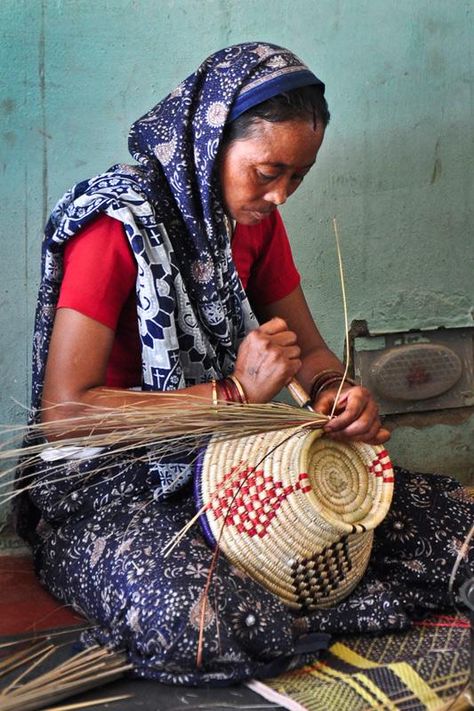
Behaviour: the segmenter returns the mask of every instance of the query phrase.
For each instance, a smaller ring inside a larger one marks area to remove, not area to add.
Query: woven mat
[[[415,711],[445,709],[448,701],[465,690],[469,683],[470,637],[469,621],[462,616],[438,617],[417,624],[411,631],[377,637],[362,636],[341,638],[315,663],[264,682],[252,681],[249,685],[252,690],[292,711],[364,711],[372,709]]]

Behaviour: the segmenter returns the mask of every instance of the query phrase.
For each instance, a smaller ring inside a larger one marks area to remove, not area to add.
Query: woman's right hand
[[[250,403],[262,403],[270,401],[295,375],[301,367],[300,352],[295,333],[289,330],[287,324],[283,319],[275,317],[249,333],[242,342],[238,351],[234,374],[241,384]]]

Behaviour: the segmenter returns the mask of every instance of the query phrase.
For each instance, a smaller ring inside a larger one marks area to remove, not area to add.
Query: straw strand
[[[29,649],[14,653],[1,661],[3,675],[8,674],[19,666],[27,665],[22,672],[0,691],[0,706],[3,711],[28,711],[43,707],[79,692],[83,692],[120,676],[133,666],[125,662],[122,652],[115,652],[96,646],[84,650],[51,669],[25,681],[38,667],[61,647],[56,645],[39,643]],[[116,700],[123,697],[111,697],[107,699],[96,700],[96,704]],[[85,704],[79,705],[73,704],[63,708],[82,708]]]
[[[350,360],[348,312],[345,285],[345,281],[338,229],[336,217],[333,217],[332,224],[336,243],[336,247],[338,260],[338,264],[343,305],[345,341],[346,352],[345,357],[345,369],[335,397],[333,406],[329,417],[332,419],[336,410],[340,396],[346,380],[349,368]]]

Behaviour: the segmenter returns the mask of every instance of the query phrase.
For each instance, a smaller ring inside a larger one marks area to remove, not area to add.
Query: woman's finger
[[[300,347],[296,345],[292,346],[286,346],[284,350],[285,356],[290,360],[296,359],[300,359],[301,351]]]
[[[327,431],[334,431],[343,430],[362,417],[365,423],[372,422],[378,415],[377,407],[367,390],[358,387],[354,387],[344,393],[345,399],[340,399],[338,405],[344,405],[344,409],[326,424]]]
[[[343,442],[361,442],[372,445],[384,445],[390,438],[390,433],[385,428],[380,428],[374,436],[364,436],[350,437],[340,432],[327,434],[328,437],[333,440]]]
[[[345,441],[362,442],[374,445],[382,445],[390,439],[391,433],[385,427],[384,429],[378,421],[368,432],[357,435],[352,434],[346,430],[334,432],[328,432],[327,436],[337,441]]]
[[[283,331],[288,331],[288,327],[286,322],[283,318],[275,317],[260,325],[257,330],[268,335],[272,335],[277,334]]]
[[[376,439],[375,444],[382,444],[386,442],[390,439],[391,435],[390,431],[383,427],[380,427],[380,428],[376,436]]]
[[[324,428],[326,432],[341,434],[343,436],[347,438],[356,439],[367,438],[372,439],[376,434],[380,428],[381,424],[378,418],[365,417],[361,417],[351,423],[345,427],[339,427],[336,429],[329,428],[329,422]]]
[[[325,390],[312,404],[313,408],[318,412],[324,414],[329,414],[332,412],[337,391],[337,390]],[[340,412],[344,409],[348,391],[346,390],[341,391],[340,396],[337,403],[336,412]]]
[[[287,330],[271,335],[271,342],[278,345],[283,346],[289,346],[293,345],[297,343],[297,337],[296,333],[292,331]]]

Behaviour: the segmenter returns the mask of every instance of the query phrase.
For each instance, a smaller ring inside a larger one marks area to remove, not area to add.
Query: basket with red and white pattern
[[[347,596],[364,575],[372,548],[373,530],[387,514],[393,493],[393,469],[387,452],[384,447],[352,442],[337,442],[321,435],[320,431],[299,430],[266,433],[225,441],[213,437],[198,458],[195,479],[196,506],[205,509],[200,520],[205,539],[213,547],[217,545],[230,561],[294,608],[310,610],[332,606]]]

